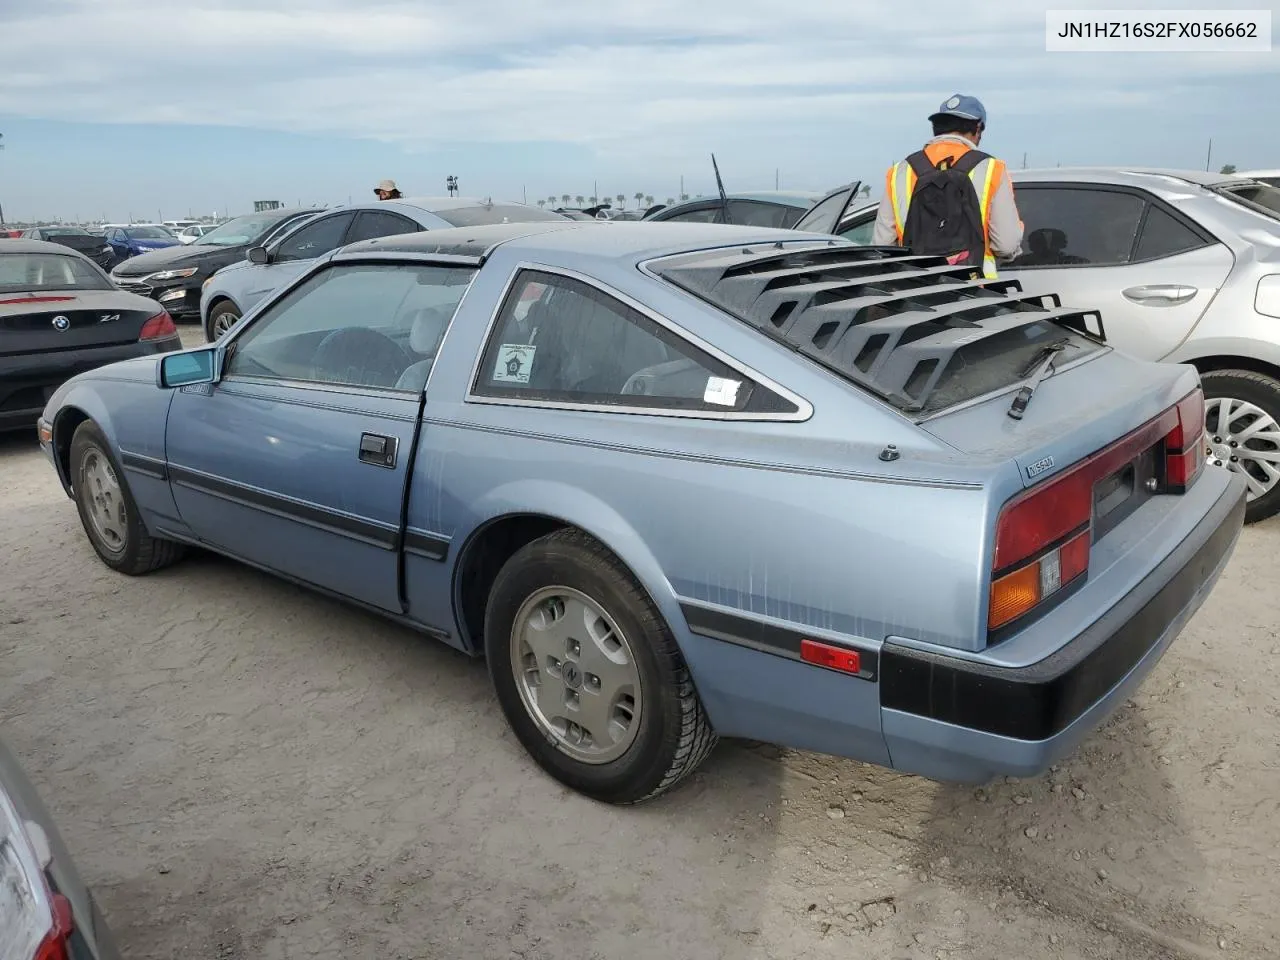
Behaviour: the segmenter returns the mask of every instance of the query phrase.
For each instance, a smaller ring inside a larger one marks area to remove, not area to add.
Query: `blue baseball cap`
[[[956,94],[942,103],[937,111],[929,117],[930,122],[941,116],[951,116],[986,124],[986,112],[982,103],[975,97],[960,94]]]

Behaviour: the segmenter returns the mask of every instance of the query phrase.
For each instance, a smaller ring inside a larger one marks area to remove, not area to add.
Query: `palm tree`
[[[668,197],[665,202],[665,205],[669,206],[675,204],[675,199],[671,197]]]
[[[556,196],[553,195],[548,198],[549,203],[554,206],[557,200]]]
[[[598,202],[598,196],[590,196],[589,201],[591,206],[596,206]]]
[[[582,195],[576,195],[575,200],[578,206],[581,207],[584,205],[585,199]]]
[[[681,202],[689,201],[690,195],[686,193],[682,193],[680,197]]]
[[[571,198],[570,194],[565,194],[561,196],[561,198],[563,205],[567,206]]]
[[[652,206],[654,203],[654,197],[651,195],[646,195],[645,202],[646,206]]]
[[[537,205],[540,208],[544,208],[546,203],[546,199],[540,199],[537,201]]]
[[[638,206],[642,204],[644,200],[644,196],[643,192],[637,192],[634,196]]]
[[[615,198],[619,201],[620,209],[625,209],[626,197],[622,194],[618,194]]]

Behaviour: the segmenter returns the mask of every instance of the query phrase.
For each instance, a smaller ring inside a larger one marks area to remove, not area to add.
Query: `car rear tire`
[[[211,309],[206,330],[207,341],[211,343],[222,337],[241,317],[241,313],[236,305],[230,301],[223,301]]]
[[[85,421],[76,428],[70,447],[70,473],[74,497],[83,527],[94,550],[105,564],[115,570],[133,576],[144,574],[174,563],[185,554],[185,547],[175,542],[151,537],[142,524],[139,511],[126,482],[123,473],[99,427],[91,421]]]
[[[1280,512],[1280,381],[1270,376],[1243,370],[1217,370],[1202,375],[1202,384],[1206,401],[1206,451],[1209,462],[1223,466],[1243,475],[1248,483],[1245,523],[1255,523]]]
[[[484,633],[489,670],[502,710],[520,742],[545,771],[564,784],[596,800],[626,805],[656,797],[693,772],[717,742],[676,641],[655,605],[624,565],[600,543],[578,530],[561,530],[536,540],[518,551],[500,571],[488,598]]]

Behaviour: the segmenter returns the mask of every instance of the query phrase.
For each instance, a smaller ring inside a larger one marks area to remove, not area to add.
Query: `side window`
[[[1138,262],[1170,256],[1208,245],[1200,234],[1160,207],[1152,205],[1143,224],[1134,257]]]
[[[387,236],[417,232],[422,229],[417,223],[401,215],[383,211],[363,211],[358,214],[354,225],[348,234],[345,243],[349,244],[364,240]]]
[[[722,212],[719,206],[714,207],[705,207],[686,211],[664,219],[676,222],[722,222]]]
[[[1025,229],[1021,253],[1010,265],[1014,267],[1115,265],[1129,262],[1135,239],[1146,201],[1138,195],[1117,190],[1024,187],[1015,191],[1016,200]]]
[[[442,336],[475,272],[473,268],[408,264],[352,264],[333,266],[314,275],[262,313],[230,346],[226,374],[421,392]]]
[[[753,201],[731,200],[729,204],[730,219],[733,224],[760,227],[787,228],[799,220],[804,211],[784,205]]]
[[[871,245],[873,241],[875,222],[874,216],[846,225],[838,232],[839,236],[859,245]]]
[[[554,274],[524,270],[505,301],[481,359],[473,392],[486,397],[689,411],[795,413],[794,404],[742,376],[739,372],[700,350],[655,321],[589,284]]]
[[[342,245],[346,231],[354,216],[351,212],[322,218],[299,229],[281,243],[273,259],[277,262],[284,262],[311,259],[324,255]]]

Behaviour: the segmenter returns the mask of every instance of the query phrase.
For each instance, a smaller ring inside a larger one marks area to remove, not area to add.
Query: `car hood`
[[[243,258],[246,247],[242,246],[222,247],[178,244],[176,240],[174,245],[141,254],[122,263],[112,272],[121,276],[139,276],[163,270],[197,266],[209,273]]]

